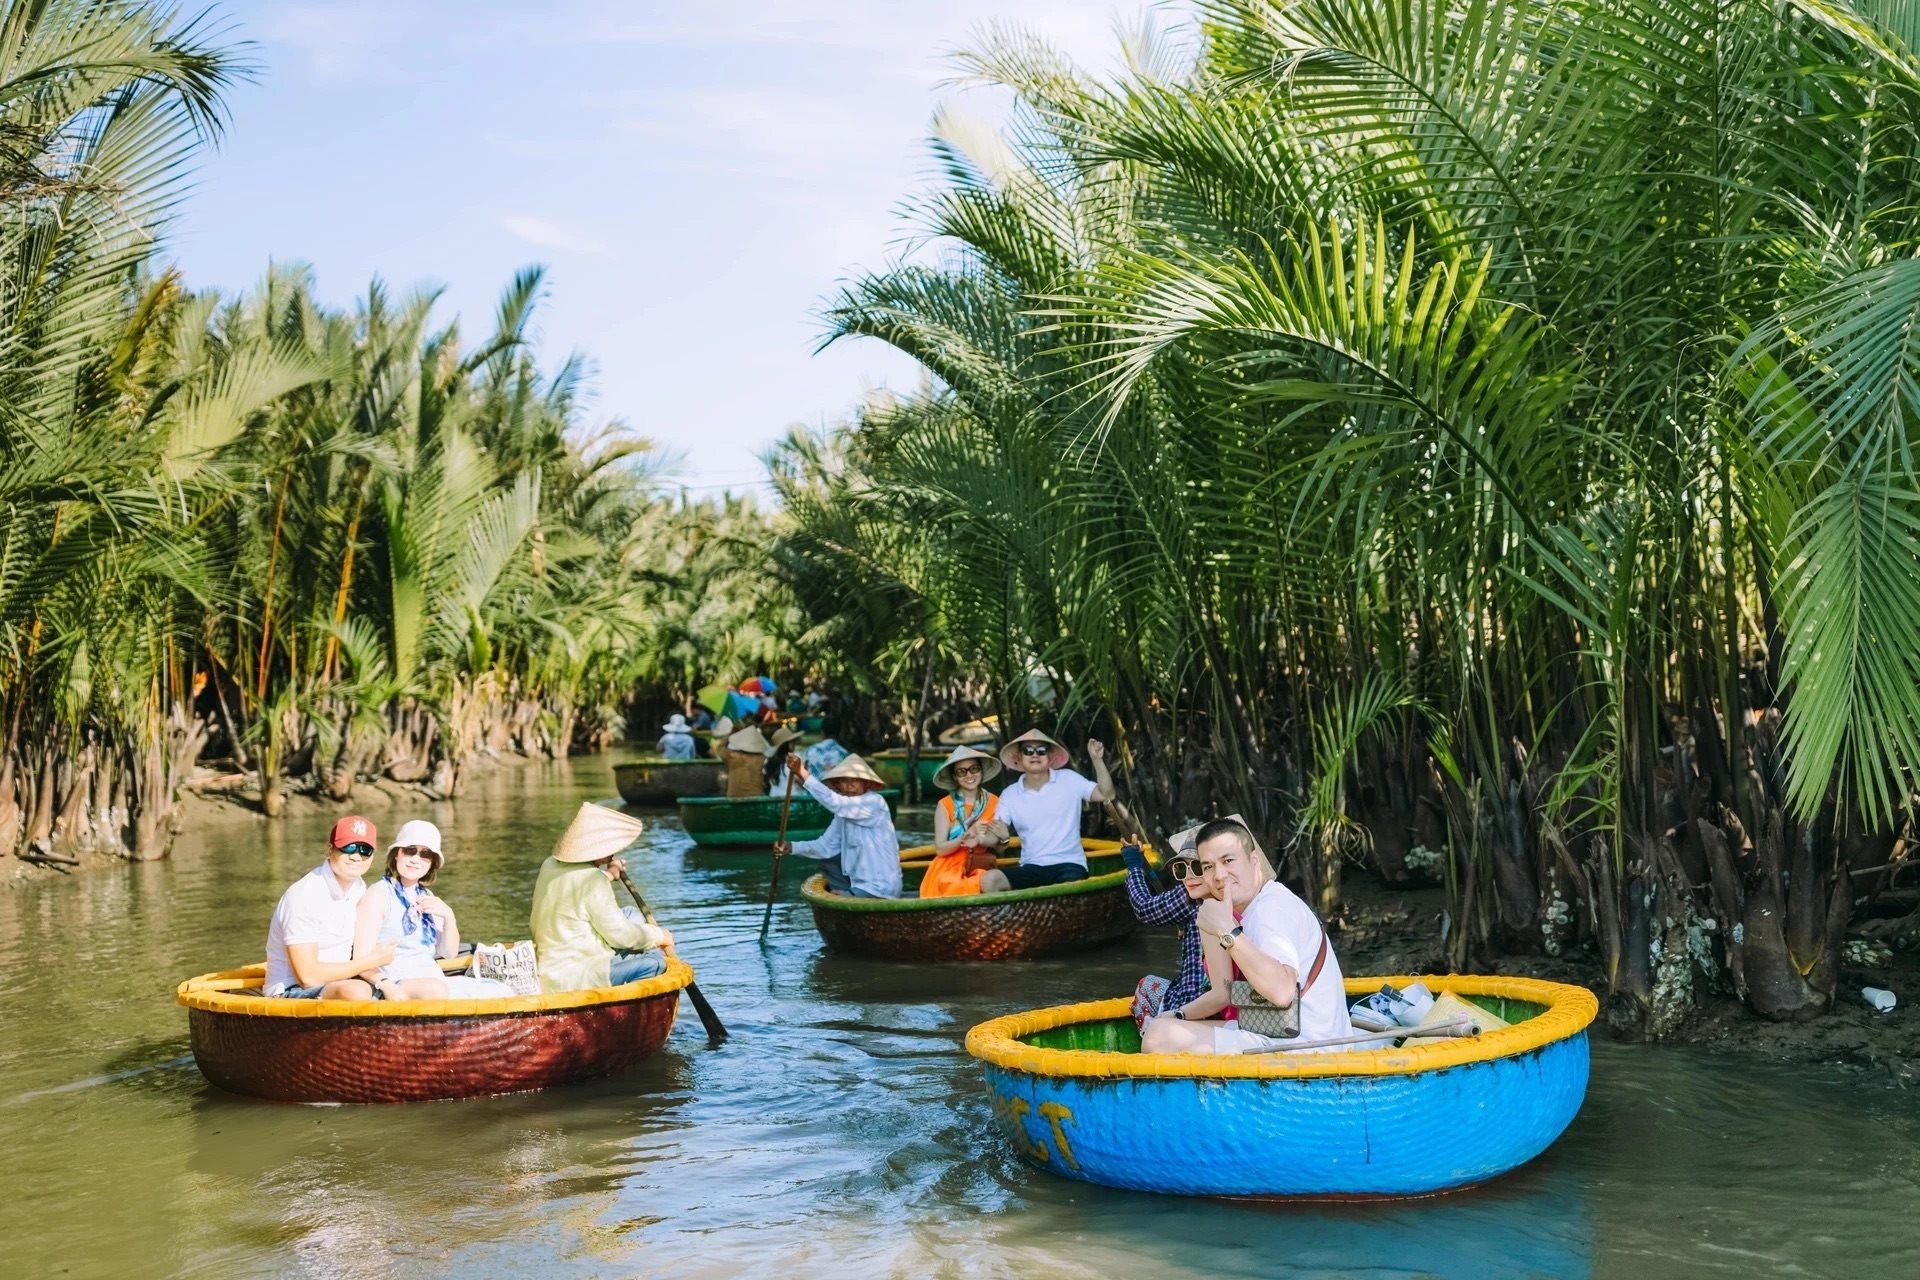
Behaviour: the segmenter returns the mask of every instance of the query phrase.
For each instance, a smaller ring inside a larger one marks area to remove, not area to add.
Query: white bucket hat
[[[620,853],[634,844],[644,830],[644,824],[638,819],[597,804],[583,803],[571,823],[556,843],[552,855],[555,860],[564,863],[591,863]]]
[[[400,847],[423,847],[428,849],[445,863],[441,832],[435,824],[424,820],[408,820],[396,831],[388,846],[388,852]]]
[[[687,723],[684,715],[676,713],[671,715],[669,721],[662,725],[663,730],[670,732],[683,732],[687,730]]]

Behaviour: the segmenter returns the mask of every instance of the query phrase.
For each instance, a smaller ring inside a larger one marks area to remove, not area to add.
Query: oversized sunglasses
[[[396,856],[410,856],[425,859],[432,859],[439,856],[432,850],[424,846],[401,846],[394,849]]]
[[[362,842],[355,842],[342,846],[337,846],[336,851],[344,855],[352,857],[371,857],[375,851],[372,845]]]
[[[983,772],[983,766],[977,763],[965,763],[954,766],[954,772],[956,776],[971,774],[978,774]]]
[[[1051,753],[1052,748],[1044,744],[1037,743],[1023,744],[1020,750],[1022,755],[1030,757],[1045,756]]]
[[[1205,869],[1199,859],[1188,857],[1176,857],[1165,863],[1169,874],[1178,880],[1202,877]]]

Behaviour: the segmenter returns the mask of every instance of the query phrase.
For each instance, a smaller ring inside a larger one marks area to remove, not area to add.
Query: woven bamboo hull
[[[864,758],[889,788],[906,788],[908,754],[903,748],[877,752]],[[931,793],[934,787],[933,778],[946,758],[942,753],[923,752],[917,763],[917,771],[920,781],[920,789],[923,794]]]
[[[1536,1018],[1478,1037],[1359,1052],[1253,1056],[1151,1055],[1105,1049],[1048,1047],[1052,1037],[1138,1046],[1126,998],[1039,1010],[993,1020],[970,1031],[966,1048],[986,1064],[986,1083],[997,1127],[1020,1155],[1058,1175],[1117,1187],[1174,1194],[1309,1198],[1371,1198],[1427,1195],[1484,1182],[1533,1159],[1559,1137],[1580,1109],[1589,1076],[1588,1026],[1598,1006],[1585,989],[1523,979],[1428,977],[1421,980],[1469,996],[1496,989],[1546,1006]],[[1349,996],[1410,979],[1348,978]]]
[[[719,797],[683,798],[678,805],[681,822],[696,845],[707,848],[769,849],[779,833],[783,796],[734,799]],[[809,795],[795,794],[787,830],[789,841],[815,839],[825,833],[832,815]],[[880,793],[892,811],[897,809],[899,794],[893,790]]]
[[[182,985],[181,1003],[187,1003],[191,1046],[197,1065],[210,1082],[231,1091],[268,1100],[305,1103],[380,1103],[455,1099],[527,1091],[613,1074],[633,1067],[660,1049],[673,1025],[680,991],[692,972],[677,962],[666,974],[618,988],[554,995],[467,1001],[376,1002],[268,1000],[257,996],[220,995],[190,1000],[196,979]],[[465,1007],[500,1011],[400,1016],[409,1003],[442,1011]],[[595,1001],[563,1007],[518,1007],[562,1002],[572,997]],[[257,967],[247,972],[257,984],[263,972]]]
[[[636,806],[670,806],[683,796],[713,796],[720,792],[724,769],[720,762],[712,760],[675,761],[661,760],[643,760],[614,766],[615,782],[624,803]]]
[[[811,877],[802,889],[826,946],[833,950],[873,958],[922,962],[1013,960],[1083,950],[1127,937],[1136,926],[1125,887],[1124,871],[1068,884],[985,896],[882,900],[856,899],[828,893],[822,876]]]

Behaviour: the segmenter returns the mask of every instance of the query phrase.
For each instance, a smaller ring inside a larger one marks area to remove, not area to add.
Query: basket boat
[[[988,746],[994,742],[998,734],[999,720],[998,715],[989,715],[945,729],[937,735],[937,743],[949,749],[963,745],[979,748]]]
[[[784,796],[736,798],[716,797],[684,797],[678,801],[679,818],[696,845],[706,848],[739,848],[768,849],[778,836]],[[788,826],[788,840],[816,839],[825,832],[832,818],[823,805],[796,788]],[[899,791],[887,790],[876,793],[885,799],[890,812],[898,810]]]
[[[711,796],[721,793],[725,765],[712,759],[678,761],[654,758],[614,765],[616,787],[624,803],[636,806],[669,806],[683,796]]]
[[[1408,1042],[1405,1048],[1248,1056],[1142,1055],[1126,998],[1038,1009],[980,1023],[967,1034],[966,1050],[982,1062],[996,1125],[1021,1155],[1056,1174],[1114,1187],[1181,1194],[1256,1197],[1353,1198],[1420,1196],[1469,1186],[1503,1174],[1540,1154],[1564,1131],[1581,1106],[1589,1074],[1588,1026],[1597,1012],[1597,1000],[1583,988],[1522,977],[1348,978],[1349,997],[1416,980],[1484,1004],[1515,1025],[1470,1038]]]
[[[872,958],[924,962],[1012,960],[1088,949],[1129,936],[1135,926],[1123,870],[1065,884],[987,895],[932,898],[864,899],[830,893],[821,875],[810,876],[801,889],[821,936],[829,949]],[[1089,858],[1117,854],[1117,843],[1086,840]],[[932,848],[903,851],[903,861]]]
[[[615,1073],[634,1066],[662,1047],[674,1020],[680,991],[695,978],[690,966],[674,958],[662,974],[617,987],[488,999],[396,1002],[266,998],[257,993],[266,971],[260,964],[191,978],[178,985],[175,999],[187,1008],[192,1053],[201,1072],[216,1086],[241,1094],[278,1101],[308,1103],[362,1103],[443,1100],[534,1090]]]
[[[904,748],[894,748],[873,753],[864,758],[889,788],[906,788],[908,773],[908,751]],[[922,794],[932,794],[935,790],[933,779],[946,758],[942,754],[923,751],[918,759],[916,772],[919,780],[919,789]]]

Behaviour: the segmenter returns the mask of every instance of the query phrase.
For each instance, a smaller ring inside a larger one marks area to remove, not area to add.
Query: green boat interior
[[[1131,1018],[1123,1017],[1076,1023],[1042,1030],[1020,1037],[1021,1042],[1037,1048],[1135,1053],[1140,1052],[1140,1036]],[[1472,998],[1474,1004],[1510,1023],[1524,1022],[1544,1012],[1546,1007],[1535,1003],[1498,997],[1477,995]]]

